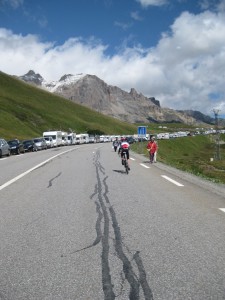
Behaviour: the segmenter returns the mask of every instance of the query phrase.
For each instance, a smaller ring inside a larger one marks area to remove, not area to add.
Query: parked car
[[[54,146],[53,138],[51,136],[47,136],[43,138],[45,139],[48,149],[49,148],[55,147]]]
[[[35,140],[30,139],[32,140],[26,140],[22,141],[24,148],[25,152],[33,152],[38,150],[38,149],[34,141]]]
[[[132,137],[127,137],[127,142],[130,144],[132,144],[136,142],[134,138]]]
[[[9,147],[10,145],[10,150],[11,154],[16,154],[25,153],[24,147],[22,142],[21,142],[17,139],[12,140],[8,141]]]
[[[11,152],[10,151],[10,147],[6,141],[5,139],[0,139],[0,158],[4,155],[10,156]]]
[[[42,137],[38,138],[35,138],[33,139],[35,144],[36,144],[38,150],[45,150],[47,149],[47,145],[46,140]]]

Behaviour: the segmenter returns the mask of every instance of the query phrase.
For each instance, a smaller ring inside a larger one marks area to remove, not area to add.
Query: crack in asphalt
[[[91,195],[92,200],[96,195],[98,199],[95,202],[98,208],[96,208],[98,215],[96,228],[99,230],[100,223],[99,220],[100,214],[103,219],[103,234],[101,239],[102,245],[102,281],[105,300],[112,300],[116,298],[116,296],[113,289],[114,287],[111,277],[110,271],[109,254],[110,249],[109,240],[109,227],[112,226],[114,234],[114,245],[117,257],[119,258],[122,263],[123,267],[122,267],[124,276],[130,287],[129,295],[129,299],[134,300],[140,299],[140,287],[142,290],[146,300],[153,300],[153,295],[146,278],[146,273],[139,252],[137,250],[130,261],[125,253],[124,248],[126,248],[123,243],[120,227],[118,223],[115,211],[112,206],[108,197],[109,191],[107,183],[108,176],[105,176],[105,171],[99,160],[100,158],[100,151],[98,150],[95,157],[95,163],[97,182],[97,186],[95,186],[95,192]],[[138,274],[135,273],[132,261],[134,261],[138,269]],[[120,284],[124,287],[125,280],[123,280]],[[105,177],[101,180],[101,176]],[[98,232],[96,236],[100,236]]]

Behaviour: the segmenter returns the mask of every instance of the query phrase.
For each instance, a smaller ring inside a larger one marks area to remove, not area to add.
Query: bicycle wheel
[[[124,163],[126,173],[128,174],[129,172],[128,163],[126,159],[125,160],[125,165]]]

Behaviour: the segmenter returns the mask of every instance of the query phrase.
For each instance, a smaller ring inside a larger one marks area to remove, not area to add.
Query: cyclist
[[[119,147],[118,154],[121,154],[121,161],[123,166],[123,158],[124,152],[127,158],[128,166],[128,170],[130,170],[129,161],[129,151],[130,145],[127,141],[126,138],[121,138],[121,141]]]
[[[113,142],[113,146],[115,153],[117,150],[118,145],[119,147],[119,142],[117,136],[116,138]]]

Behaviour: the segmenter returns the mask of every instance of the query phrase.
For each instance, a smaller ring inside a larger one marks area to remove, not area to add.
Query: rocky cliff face
[[[132,123],[150,123],[154,122],[158,123],[169,122],[175,122],[196,124],[202,122],[206,122],[206,118],[203,117],[204,115],[200,113],[194,113],[190,111],[178,111],[167,108],[161,108],[160,102],[153,97],[149,98],[146,97],[132,88],[129,93],[115,86],[108,85],[104,81],[93,75],[80,74],[74,75],[68,74],[61,77],[59,81],[51,82],[46,82],[40,75],[30,70],[28,73],[19,78],[25,81],[29,82],[77,103],[81,104],[106,115],[125,121]],[[213,121],[209,117],[208,122]]]
[[[41,87],[43,82],[44,82],[44,81],[43,77],[39,74],[37,74],[32,70],[31,70],[26,74],[19,77],[19,78],[26,82],[36,85]]]

